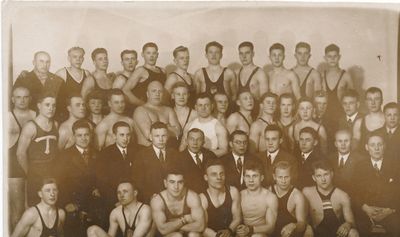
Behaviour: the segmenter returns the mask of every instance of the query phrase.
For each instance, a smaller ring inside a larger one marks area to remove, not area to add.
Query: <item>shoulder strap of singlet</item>
[[[188,193],[189,189],[187,188],[186,187],[185,201],[184,199],[183,209],[183,213],[185,213],[185,210],[189,209],[188,208],[187,203]]]
[[[181,78],[187,86],[190,86],[189,87],[193,85],[191,84],[189,85],[186,80],[183,78],[185,77],[183,77],[179,74],[175,72],[173,72],[170,74],[174,74]],[[192,78],[189,73],[187,74],[191,80],[192,83]]]
[[[242,71],[243,67],[241,67],[238,74],[239,85],[241,86],[241,81],[240,80],[241,76],[240,75]]]
[[[258,118],[268,125],[270,125],[270,123],[265,120],[261,117]],[[247,121],[247,120],[246,119],[246,121]]]
[[[245,121],[249,128],[250,128],[251,125],[245,116],[239,111],[238,112],[238,113]],[[262,119],[261,117],[260,119]]]
[[[143,202],[139,207],[135,215],[134,219],[131,226],[130,224],[129,226],[129,222],[128,224],[126,217],[124,213],[124,208],[122,205],[122,212],[126,227],[124,228],[128,228],[133,229],[133,228],[135,225],[137,217],[141,209],[144,204]]]
[[[303,84],[306,83],[307,80],[313,70],[313,68],[311,68],[307,74],[303,82]]]
[[[319,132],[319,131],[322,125],[320,122],[319,125],[316,131],[318,134]]]
[[[34,206],[38,213],[41,221],[42,223],[42,228],[45,229],[45,228],[50,230],[57,226],[58,220],[58,208],[56,208],[56,218],[54,223],[52,227],[50,228],[46,226],[48,225],[46,225],[39,209],[36,204],[35,206]]]
[[[189,120],[192,110],[192,108],[189,108],[189,112],[185,121],[184,125],[182,129],[185,128],[185,127],[187,124]]]
[[[12,115],[14,118],[20,130],[22,130],[22,127],[15,114],[13,110],[11,110]]]
[[[336,90],[337,88],[340,83],[340,81],[341,81],[343,76],[345,72],[345,70],[342,70],[338,81],[335,87]]]
[[[252,78],[259,69],[258,65],[252,72],[250,75],[248,80],[245,86],[246,87],[248,87],[252,79]]]
[[[138,209],[135,215],[132,225],[132,228],[134,226],[138,215],[140,211],[144,204],[143,202]]]
[[[203,67],[202,70],[204,77],[205,81],[210,81],[208,82],[212,83],[210,79],[206,70],[207,69]]]
[[[128,77],[122,73],[119,75],[123,76],[127,81],[128,79]]]
[[[315,187],[317,192],[321,198],[321,200],[324,198],[330,199],[331,197],[331,196],[336,189],[336,187],[335,187],[326,195],[322,194],[318,189],[319,188]]]
[[[217,81],[219,81],[222,77],[222,81],[223,81],[224,75],[224,73],[227,68],[228,67],[224,67],[222,72],[219,77]]]

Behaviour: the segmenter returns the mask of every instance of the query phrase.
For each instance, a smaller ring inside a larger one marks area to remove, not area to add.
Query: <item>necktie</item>
[[[306,157],[305,153],[302,153],[302,164],[304,164],[306,160]]]
[[[159,160],[163,163],[165,163],[165,160],[164,155],[161,149],[159,151]]]
[[[123,148],[122,153],[123,159],[126,160],[127,156],[126,150],[124,149]]]
[[[340,161],[339,166],[340,169],[344,167],[344,157],[341,157]]]
[[[243,158],[239,157],[237,161],[237,169],[239,174],[241,174],[242,170],[243,164],[241,159]]]
[[[349,118],[347,121],[349,127],[353,126],[352,125],[352,120]]]
[[[196,153],[195,156],[196,163],[199,168],[202,169],[202,163],[198,153]]]
[[[269,166],[272,166],[272,158],[270,154],[266,157],[268,158],[268,162]]]
[[[380,170],[377,164],[377,162],[376,164],[375,162],[373,166],[377,173],[378,171],[378,174]]]
[[[89,152],[86,150],[84,150],[82,154],[83,159],[85,163],[85,165],[88,165],[89,159]]]

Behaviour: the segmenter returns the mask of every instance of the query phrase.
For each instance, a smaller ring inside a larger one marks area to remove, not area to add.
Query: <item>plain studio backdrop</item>
[[[312,55],[309,64],[319,69],[323,61],[324,49],[328,44],[335,43],[341,48],[340,66],[345,69],[352,68],[359,91],[372,86],[380,87],[384,93],[384,103],[397,100],[398,35],[399,21],[398,7],[387,10],[394,6],[361,5],[295,4],[270,4],[258,2],[246,3],[187,3],[180,2],[170,3],[163,2],[151,3],[87,3],[80,2],[66,3],[40,3],[8,2],[5,6],[3,52],[3,72],[5,77],[13,76],[13,82],[22,70],[31,70],[33,55],[36,51],[45,50],[51,55],[51,73],[69,64],[67,58],[67,50],[75,45],[85,49],[86,53],[83,68],[93,71],[94,67],[90,55],[93,49],[104,46],[109,52],[109,73],[122,70],[119,53],[125,49],[135,49],[138,53],[139,65],[144,64],[140,54],[143,44],[150,41],[159,44],[159,56],[157,65],[171,70],[173,62],[172,50],[180,45],[187,46],[190,51],[190,61],[189,72],[193,73],[199,68],[207,65],[204,48],[207,42],[215,40],[224,45],[223,56],[221,64],[236,69],[239,65],[237,45],[243,41],[252,41],[255,46],[255,63],[269,70],[268,48],[275,42],[281,42],[286,48],[285,67],[291,68],[295,65],[294,50],[296,43],[303,41],[310,43]]]

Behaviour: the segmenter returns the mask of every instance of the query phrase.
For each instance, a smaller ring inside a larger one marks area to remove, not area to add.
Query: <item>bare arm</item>
[[[200,199],[198,195],[192,191],[190,191],[186,194],[188,195],[187,200],[187,204],[191,211],[190,215],[192,220],[190,223],[186,224],[180,228],[182,230],[186,232],[203,232],[205,228],[205,221],[204,212],[201,205]]]
[[[271,194],[266,199],[267,204],[268,202],[268,208],[266,212],[265,218],[266,224],[257,226],[254,226],[254,233],[269,234],[273,232],[275,225],[277,217],[278,205],[278,201],[276,196]]]
[[[181,152],[185,150],[187,146],[187,136],[189,129],[191,126],[192,122],[189,122],[187,126],[184,127],[186,128],[184,128],[182,137],[180,146],[179,147],[179,151]]]
[[[58,71],[56,71],[55,75],[59,76],[61,78],[65,81],[66,79],[66,69],[64,68],[59,69]]]
[[[232,206],[231,210],[232,214],[232,220],[230,224],[229,225],[229,229],[233,231],[235,231],[237,227],[241,222],[242,221],[241,218],[242,214],[241,211],[240,198],[240,194],[238,190],[235,187],[231,186],[230,187],[230,191],[232,199]]]
[[[230,69],[228,67],[225,71],[225,75],[227,78],[228,79],[224,80],[224,87],[227,89],[225,89],[229,97],[232,101],[235,101],[237,96],[237,86],[235,73]]]
[[[112,87],[113,88],[115,88],[122,89],[126,83],[126,81],[127,81],[125,77],[121,75],[118,75],[114,81]]]
[[[262,68],[258,70],[256,74],[259,85],[259,95],[260,97],[269,90],[269,87],[268,78],[264,71],[263,72]],[[256,98],[259,99],[261,98]]]
[[[95,144],[98,149],[99,150],[101,150],[103,148],[105,144],[108,127],[107,128],[105,121],[104,123],[104,119],[103,121],[99,123],[95,130]]]
[[[208,223],[208,216],[207,212],[208,206],[208,201],[204,194],[203,193],[199,195],[202,207],[204,211],[205,219],[205,223]],[[216,236],[216,232],[212,229],[207,226],[206,227],[203,233],[203,236],[208,237],[214,237]]]
[[[177,77],[176,74],[172,73],[170,74],[169,74],[166,81],[164,86],[167,92],[170,94],[172,93],[172,88],[177,81]]]
[[[361,135],[361,125],[364,118],[360,118],[356,120],[353,127],[353,134],[352,149],[354,150],[363,145],[358,143],[360,143]]]
[[[319,130],[319,134],[321,147],[321,151],[325,154],[329,153],[328,152],[327,135],[326,131],[324,127],[324,126],[321,125],[320,129]]]
[[[133,234],[133,237],[145,237],[150,228],[152,223],[151,212],[150,208],[148,205],[144,205],[142,208],[138,217],[138,223],[136,226],[136,228]]]
[[[256,121],[251,124],[249,136],[249,151],[252,153],[257,153],[259,150],[259,143],[261,135],[261,134],[258,128],[257,123]]]
[[[288,130],[288,135],[290,142],[290,147],[291,145],[290,149],[293,150],[296,143],[295,136],[294,138],[294,133],[295,123],[294,123],[291,125],[290,126]]]
[[[211,149],[211,150],[216,156],[220,157],[225,154],[228,150],[228,137],[227,132],[223,125],[218,121],[215,128],[216,130],[216,134],[218,141],[218,148],[216,149]]]
[[[19,139],[16,153],[18,161],[25,173],[27,173],[28,169],[28,158],[27,154],[28,148],[32,140],[35,136],[37,131],[35,126],[32,122],[28,122],[23,128]]]
[[[58,145],[58,149],[60,150],[64,150],[66,145],[68,141],[68,133],[67,128],[62,125],[61,125],[59,129],[59,134]]]
[[[111,213],[109,219],[109,223],[108,235],[112,237],[115,237],[117,235],[118,227],[117,215],[117,211],[115,208]]]
[[[301,97],[300,88],[300,84],[299,79],[294,72],[290,71],[289,75],[289,80],[291,81],[291,85],[292,91],[297,100],[298,99]]]
[[[198,69],[200,70],[197,70],[194,76],[194,80],[196,87],[196,93],[198,94],[202,92],[205,92],[206,88],[206,87],[203,74],[202,71],[202,69]]]
[[[354,89],[354,84],[352,79],[349,73],[347,72],[345,72],[342,79],[338,89],[337,95],[339,99],[339,101],[342,97],[345,91],[349,89]]]
[[[126,96],[127,96],[130,103],[137,106],[143,105],[145,102],[135,96],[132,92],[132,90],[136,87],[139,82],[141,78],[148,78],[148,72],[142,67],[138,67],[129,78],[126,83],[123,87],[122,89]]]
[[[25,212],[19,221],[11,236],[12,237],[22,237],[27,235],[30,229],[37,219],[38,217],[36,210],[32,207],[25,211]]]
[[[86,100],[87,95],[94,89],[95,85],[95,80],[93,76],[88,76],[84,81],[82,86],[81,93],[82,97]]]
[[[168,128],[169,131],[173,133],[173,135],[177,138],[180,136],[182,131],[181,128],[179,121],[175,112],[173,109],[168,107],[169,113],[168,111],[169,119],[169,123],[167,124]]]
[[[149,139],[150,135],[150,129],[151,125],[153,122],[150,117],[147,113],[144,108],[140,107],[139,107],[134,111],[133,118],[135,124],[135,128],[139,131],[136,131],[137,134],[141,134],[147,139]]]
[[[295,216],[297,221],[295,230],[296,232],[301,233],[305,231],[307,224],[308,209],[306,200],[302,193],[299,191],[294,195],[295,207]]]
[[[229,135],[230,134],[237,129],[237,128],[236,124],[237,126],[236,120],[238,119],[236,115],[236,113],[234,113],[230,115],[227,119],[226,123],[226,127],[228,131]]]
[[[310,84],[310,86],[307,85],[306,91],[306,95],[313,99],[315,92],[322,90],[323,90],[322,84],[322,80],[320,75],[318,71],[314,70],[313,71],[311,74],[311,79],[313,80],[309,80]]]
[[[154,196],[150,203],[152,212],[152,216],[157,228],[162,235],[167,235],[171,233],[179,231],[179,229],[183,226],[183,222],[179,219],[173,220],[167,223],[167,219],[165,215],[165,208],[163,202],[160,197],[161,196],[155,195],[157,196]]]
[[[351,224],[351,227],[355,227],[355,220],[351,207],[350,197],[347,194],[343,193],[344,197],[342,200],[343,201],[342,204],[343,215],[345,222]]]

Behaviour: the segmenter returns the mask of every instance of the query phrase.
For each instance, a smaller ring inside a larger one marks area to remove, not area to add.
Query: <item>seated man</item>
[[[202,236],[205,226],[205,218],[200,199],[198,195],[185,187],[183,173],[178,169],[170,166],[165,173],[164,185],[166,189],[153,197],[151,201],[151,206],[153,219],[158,230],[157,236],[176,237],[188,236],[189,237]]]
[[[115,143],[115,136],[113,135],[112,128],[115,123],[119,121],[123,121],[129,124],[133,129],[133,122],[132,118],[124,115],[125,105],[125,100],[123,92],[119,89],[111,89],[108,95],[108,104],[110,109],[110,113],[106,116],[104,118],[96,127],[95,133],[96,135],[96,144],[99,151],[103,148]]]
[[[92,226],[87,229],[87,237],[113,237],[117,236],[118,226],[123,233],[123,237],[142,237],[146,236],[149,231],[152,222],[151,215],[151,210],[149,206],[145,204],[138,201],[137,196],[138,191],[132,182],[127,180],[122,180],[119,184],[117,190],[117,196],[119,201],[119,205],[113,209],[110,215],[110,223],[109,228],[107,234],[104,230],[97,226]]]
[[[173,143],[177,146],[177,139],[181,133],[181,127],[178,120],[176,115],[173,109],[167,106],[162,105],[162,101],[164,90],[163,86],[160,81],[155,80],[155,81],[150,82],[147,88],[147,102],[143,105],[136,108],[133,114],[134,126],[137,136],[138,140],[138,144],[143,146],[147,146],[151,145],[151,141],[149,140],[150,132],[150,128],[152,124],[158,121],[166,124],[168,128],[169,135],[171,144]]]
[[[65,217],[65,213],[63,209],[55,207],[58,199],[58,190],[57,185],[55,179],[51,178],[43,178],[41,187],[39,186],[38,194],[41,201],[35,206],[31,207],[25,211],[22,217],[18,223],[11,237],[36,236],[63,236],[63,228]],[[49,223],[53,223],[52,227],[48,227],[45,222]]]
[[[208,161],[206,165],[204,178],[208,184],[208,189],[200,195],[202,206],[206,213],[206,217],[208,224],[203,234],[206,237],[234,237],[236,228],[240,223],[241,221],[240,194],[236,187],[225,185],[225,173],[223,164],[218,160]]]
[[[279,237],[282,236],[312,236],[312,230],[311,226],[307,225],[307,217],[308,213],[307,206],[307,202],[301,191],[292,185],[293,170],[294,171],[290,163],[286,161],[278,161],[274,167],[273,176],[275,184],[271,186],[270,190],[277,196],[279,205],[278,206],[278,214],[273,236]]]
[[[312,167],[313,171],[312,178],[316,184],[315,186],[303,188],[303,192],[309,203],[309,213],[310,213],[315,236],[318,237],[346,237],[359,236],[357,231],[355,228],[355,222],[351,207],[350,197],[343,191],[333,185],[333,169],[327,161],[323,160],[318,161],[313,163]]]
[[[228,112],[229,105],[229,101],[228,97],[225,93],[221,92],[217,92],[213,97],[213,104],[215,104],[213,110],[213,116],[219,121],[220,121],[223,126],[226,127]]]
[[[243,237],[247,236],[254,237],[265,237],[271,235],[274,229],[276,222],[278,210],[278,198],[270,191],[261,186],[264,177],[261,163],[255,161],[251,161],[246,164],[244,168],[244,178],[247,189],[241,191],[241,207],[243,215],[243,224],[240,224],[236,229],[236,233],[238,237]]]
[[[104,117],[102,113],[103,101],[101,93],[97,91],[92,91],[92,92],[88,94],[85,104],[87,105],[87,109],[86,118],[90,121],[96,126],[101,122]]]
[[[398,160],[392,159],[385,155],[385,148],[384,135],[377,131],[370,134],[366,137],[366,141],[365,148],[370,155],[361,160],[357,165],[353,174],[354,190],[354,201],[356,208],[356,215],[360,231],[362,236],[369,236],[372,234],[367,232],[374,229],[378,226],[384,227],[385,237],[390,237],[399,236],[400,232],[400,216],[399,212],[400,208],[399,202],[400,198],[399,185],[399,172],[400,168]]]
[[[233,113],[228,117],[226,127],[229,133],[230,134],[236,130],[240,130],[245,131],[248,135],[250,131],[250,127],[253,122],[252,113],[252,111],[254,107],[254,99],[252,95],[249,90],[245,91],[246,90],[241,90],[243,91],[240,91],[237,99],[236,102],[239,107],[239,111]]]

